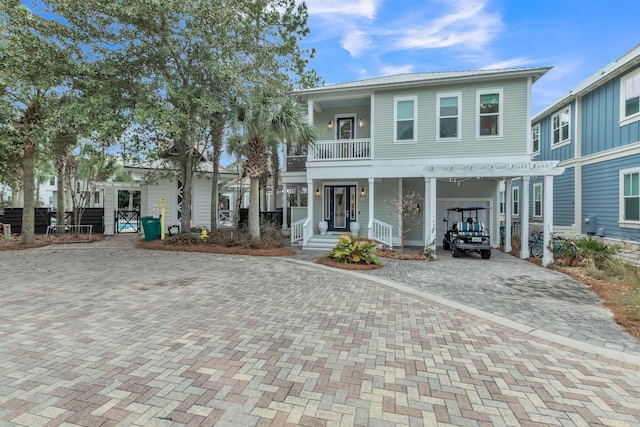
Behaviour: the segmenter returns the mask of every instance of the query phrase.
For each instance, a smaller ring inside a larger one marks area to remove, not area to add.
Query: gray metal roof
[[[622,73],[635,64],[640,63],[640,43],[633,48],[615,60],[593,74],[570,90],[564,95],[540,112],[532,119],[532,123],[534,123],[571,101],[575,97],[581,95]]]
[[[471,80],[487,78],[493,78],[508,77],[520,75],[531,75],[534,82],[547,72],[552,67],[531,67],[527,68],[493,69],[483,70],[436,72],[412,73],[393,75],[373,78],[343,83],[328,85],[307,89],[296,90],[294,93],[300,95],[308,95],[343,90],[370,89],[413,85],[462,80]]]

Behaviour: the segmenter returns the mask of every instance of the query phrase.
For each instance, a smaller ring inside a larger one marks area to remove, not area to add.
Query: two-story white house
[[[401,235],[401,218],[389,205],[407,189],[420,194],[423,201],[419,215],[420,225],[408,233],[406,244],[426,246],[434,250],[442,241],[446,226],[443,220],[447,208],[462,205],[488,206],[483,221],[490,231],[493,247],[500,244],[498,202],[499,184],[503,180],[509,188],[512,179],[539,176],[549,183],[564,170],[554,161],[532,162],[532,145],[530,135],[531,86],[550,69],[549,67],[513,69],[403,74],[300,90],[294,93],[308,106],[308,119],[320,130],[320,139],[304,154],[287,154],[282,180],[285,194],[307,192],[307,206],[291,208],[291,240],[307,248],[321,247],[325,239],[350,230],[356,222],[362,236],[367,236],[389,246],[397,245]],[[552,193],[545,194],[545,209],[552,209]],[[552,218],[545,216],[545,232],[551,233]],[[510,251],[510,227],[506,227],[506,249]],[[528,235],[527,224],[523,220],[522,235]],[[524,209],[529,194],[521,194]],[[520,256],[528,257],[526,243]],[[551,253],[542,262],[551,263]],[[512,202],[507,199],[505,206],[510,207]],[[507,207],[506,218],[512,218]]]

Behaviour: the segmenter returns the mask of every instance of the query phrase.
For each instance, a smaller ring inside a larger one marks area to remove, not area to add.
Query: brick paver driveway
[[[71,246],[0,253],[0,425],[142,425],[146,426],[215,425],[492,425],[640,425],[640,360],[620,361],[563,346],[397,287],[315,266],[278,259],[88,247]]]

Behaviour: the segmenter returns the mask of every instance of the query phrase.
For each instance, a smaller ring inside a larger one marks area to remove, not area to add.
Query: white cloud
[[[448,5],[453,9],[442,16],[428,20],[419,25],[405,30],[397,35],[393,47],[397,49],[420,49],[449,47],[457,45],[463,45],[474,48],[480,48],[492,40],[502,29],[504,25],[501,16],[496,13],[491,13],[486,10],[487,0],[458,0],[440,2],[444,5]]]
[[[344,36],[341,42],[341,46],[350,53],[351,57],[356,57],[360,55],[369,49],[370,45],[370,40],[366,33],[360,30],[355,30],[350,32]]]
[[[413,65],[403,65],[399,66],[387,65],[388,66],[383,66],[381,70],[381,75],[394,75],[399,74],[412,73],[414,68]]]
[[[501,61],[492,63],[481,68],[486,70],[493,69],[503,69],[517,67],[521,67],[533,64],[533,60],[525,57],[515,58],[508,60]]]
[[[360,17],[365,17],[369,19],[374,19],[378,8],[379,0],[360,0],[356,1],[334,0],[306,0],[305,2],[311,15],[323,15],[342,16],[346,15]]]

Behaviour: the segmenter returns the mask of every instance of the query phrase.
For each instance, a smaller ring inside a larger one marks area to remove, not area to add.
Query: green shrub
[[[376,254],[376,243],[372,240],[364,238],[358,238],[352,235],[352,233],[345,233],[347,234],[340,235],[338,243],[329,254],[329,257],[342,262],[351,263],[359,263],[380,265],[381,263]]]
[[[615,245],[609,245],[600,240],[589,236],[590,237],[578,238],[573,240],[577,249],[577,256],[581,259],[586,261],[586,263],[593,264],[594,267],[598,269],[605,269],[611,266],[610,262],[613,256],[617,253],[619,246]]]
[[[172,236],[168,237],[164,240],[169,244],[182,245],[191,245],[196,243],[200,241],[200,236],[196,236],[190,232],[185,232]]]

